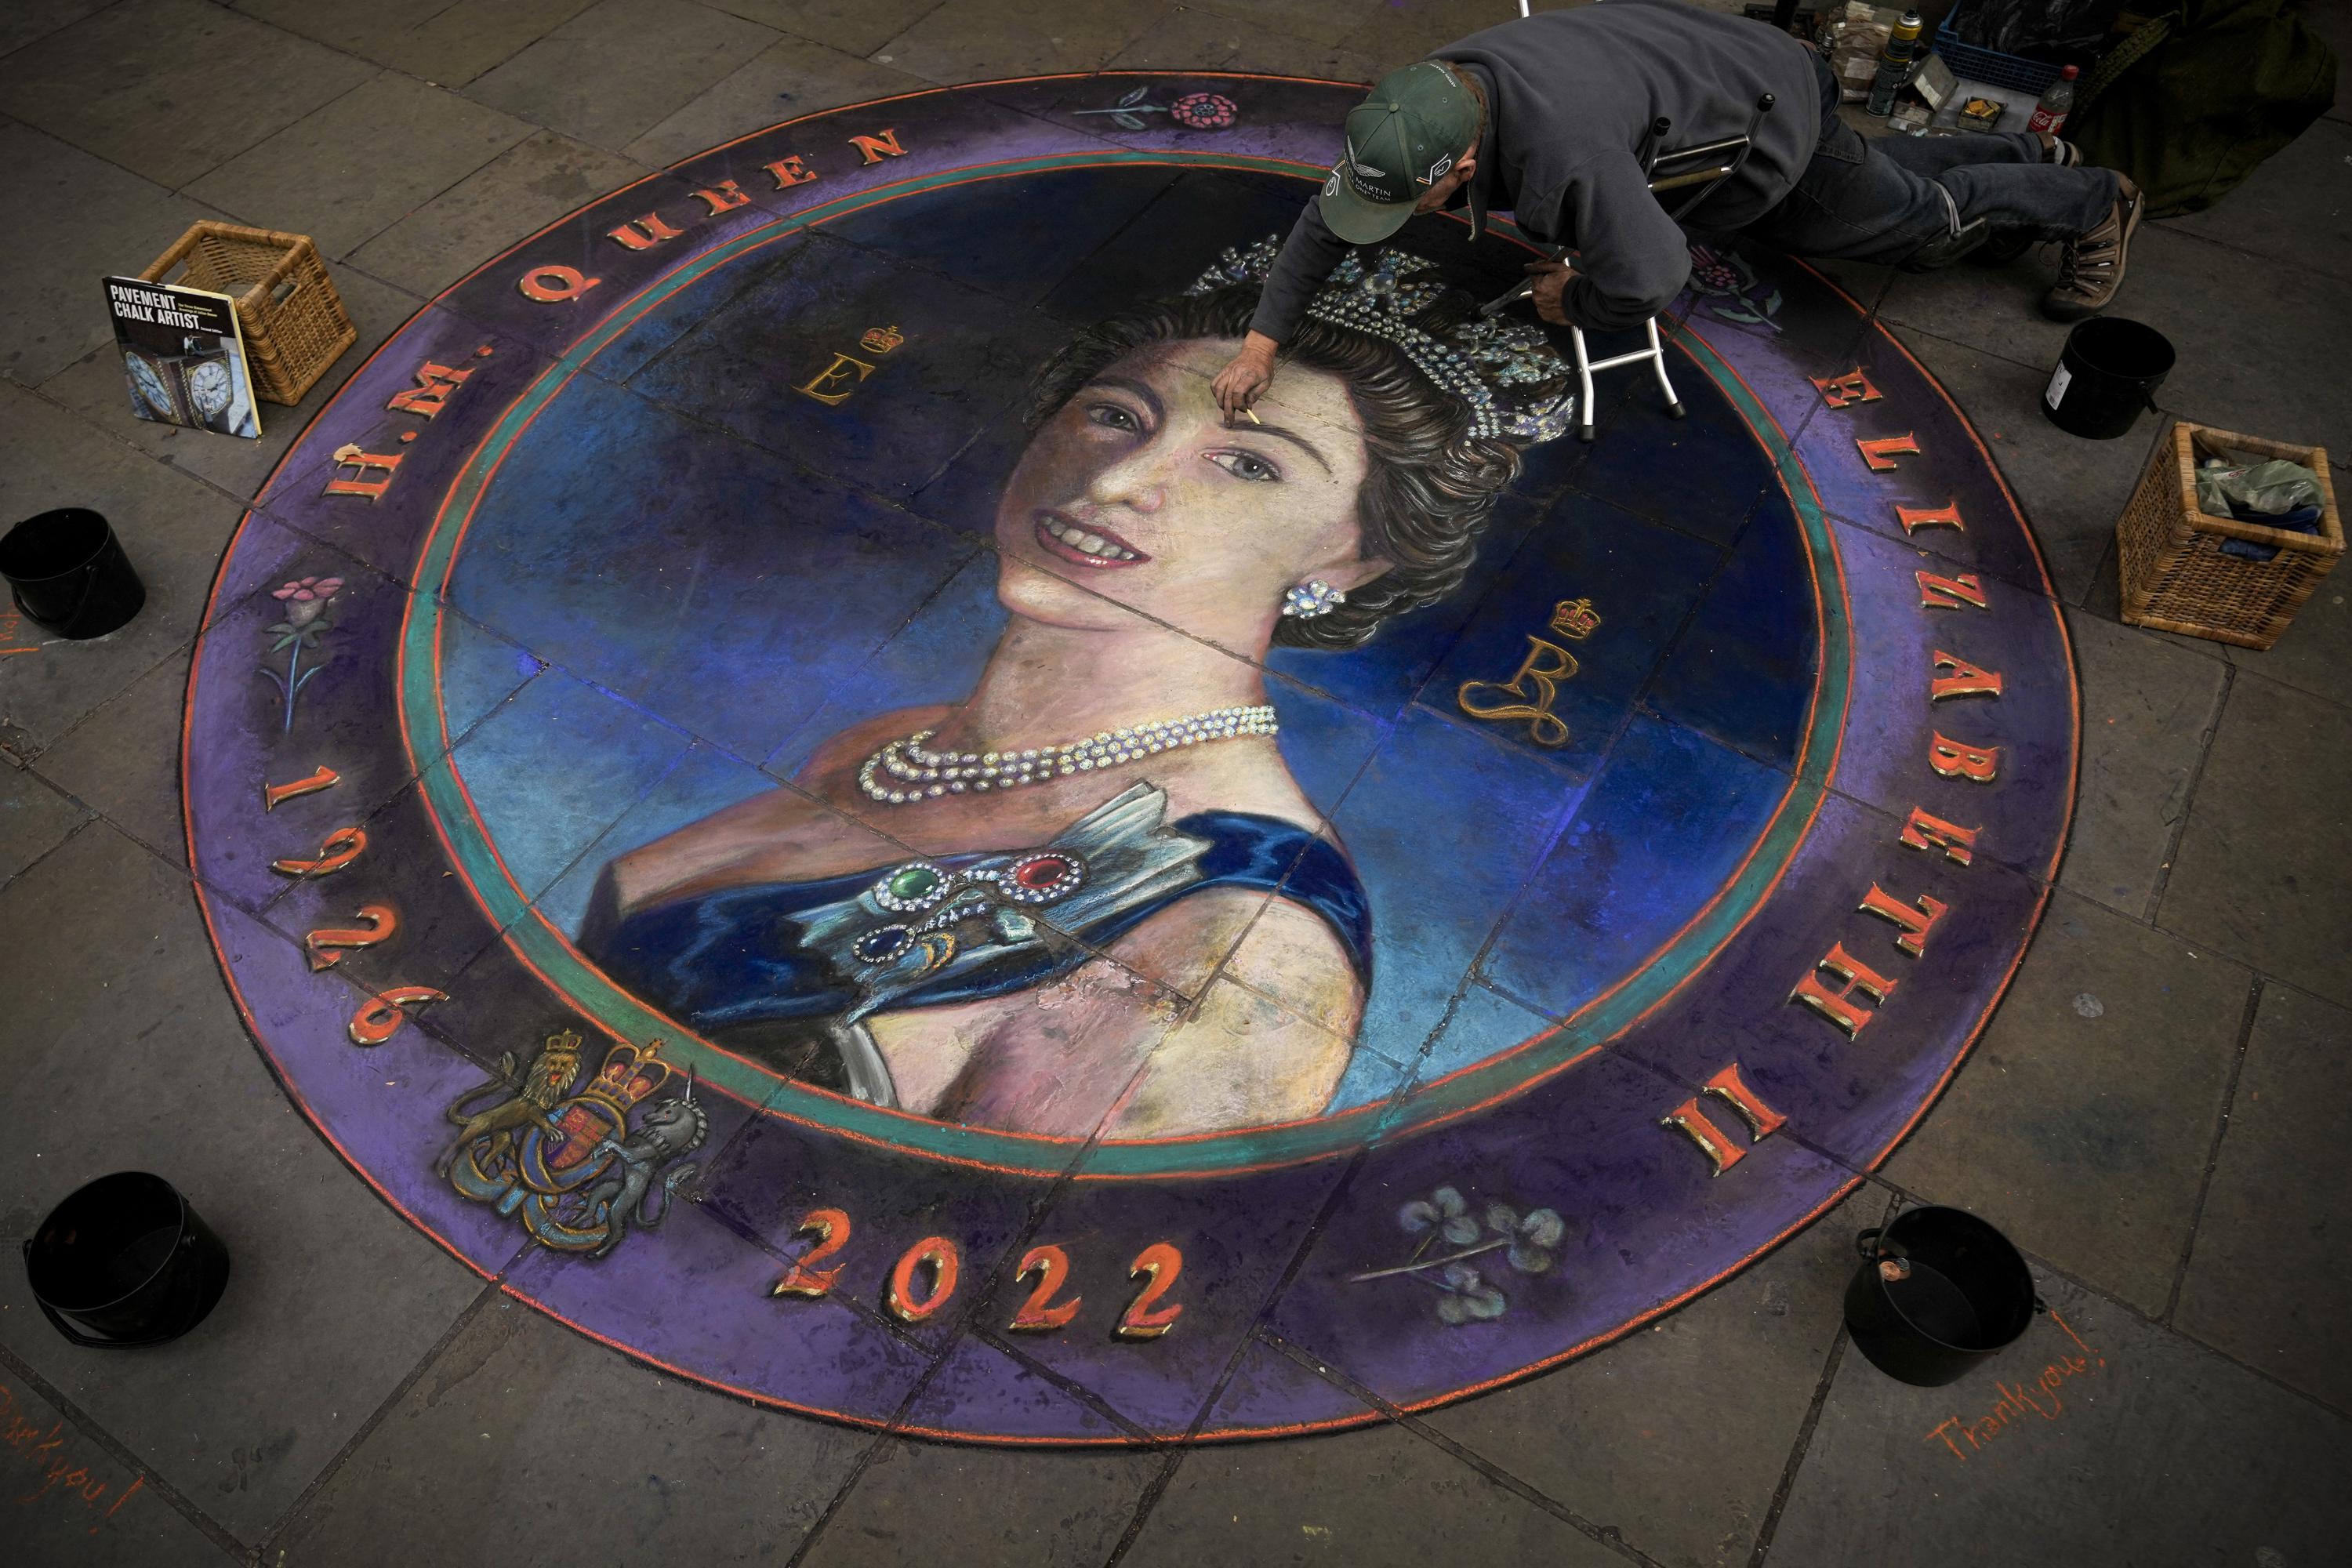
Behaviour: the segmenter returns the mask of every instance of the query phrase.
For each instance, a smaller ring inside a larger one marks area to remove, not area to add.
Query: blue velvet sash
[[[857,896],[886,867],[805,882],[753,884],[673,900],[619,917],[609,868],[599,883],[578,937],[581,949],[621,985],[701,1032],[718,1034],[740,1027],[839,1015],[856,1005],[859,988],[825,956],[802,944],[797,915]],[[1329,923],[1367,989],[1370,974],[1369,909],[1362,886],[1345,857],[1328,842],[1290,822],[1251,814],[1210,811],[1181,818],[1171,826],[1210,846],[1196,861],[1197,880],[1069,932],[1102,948],[1182,897],[1220,887],[1270,891],[1312,910]],[[956,1003],[1000,995],[1045,984],[1078,967],[1091,956],[1085,946],[1043,939],[1015,947],[982,967],[916,986],[891,1000],[891,1009]],[[952,869],[989,858],[971,855],[936,858],[931,863]]]

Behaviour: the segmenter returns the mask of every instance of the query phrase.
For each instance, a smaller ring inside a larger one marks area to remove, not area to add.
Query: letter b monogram
[[[1529,738],[1537,744],[1551,749],[1566,745],[1571,737],[1570,728],[1549,710],[1557,696],[1558,682],[1576,675],[1579,662],[1564,647],[1530,635],[1528,654],[1508,681],[1497,683],[1473,680],[1464,682],[1457,691],[1457,704],[1465,713],[1481,719],[1500,721],[1528,721]],[[1507,693],[1519,701],[1495,701],[1483,706],[1473,699],[1473,691],[1482,689]]]

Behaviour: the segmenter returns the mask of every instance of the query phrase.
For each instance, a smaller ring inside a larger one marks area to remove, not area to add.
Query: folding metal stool
[[[1663,115],[1653,121],[1639,154],[1652,193],[1689,192],[1667,215],[1677,222],[1717,186],[1739,172],[1752,150],[1755,133],[1776,101],[1768,92],[1758,100],[1747,131],[1738,136],[1682,149],[1657,152],[1671,130],[1671,121]],[[1667,416],[1679,420],[1686,411],[1669,380],[1655,318],[1644,321],[1646,347],[1596,362],[1591,359],[1582,329],[1570,325],[1572,356],[1579,378],[1579,440],[1594,441],[1592,373],[1647,361],[1666,400]],[[1533,291],[1534,280],[1528,279],[1484,306],[1481,313],[1490,317]],[[1564,247],[1543,247],[1543,252],[1554,260],[1565,254]],[[1518,0],[1521,17],[1528,16],[1528,0]]]

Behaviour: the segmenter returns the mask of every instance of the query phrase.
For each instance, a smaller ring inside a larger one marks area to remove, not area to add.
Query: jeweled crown
[[[1391,342],[1436,388],[1467,404],[1473,417],[1472,434],[1524,447],[1553,439],[1567,432],[1574,419],[1573,372],[1540,330],[1524,321],[1483,317],[1442,279],[1436,263],[1391,247],[1368,269],[1352,251],[1307,306],[1311,317]],[[1245,249],[1230,248],[1186,290],[1193,296],[1239,285],[1264,285],[1280,250],[1279,239],[1271,237]]]
[[[630,1110],[665,1084],[675,1075],[673,1067],[658,1057],[664,1042],[656,1037],[642,1048],[624,1042],[611,1049],[597,1078],[579,1092],[604,1103],[625,1119]]]
[[[1584,640],[1601,624],[1601,618],[1593,609],[1590,598],[1559,601],[1549,624],[1552,630],[1571,640]]]

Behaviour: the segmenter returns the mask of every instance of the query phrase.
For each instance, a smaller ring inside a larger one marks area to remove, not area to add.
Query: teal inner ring
[[[675,1063],[694,1068],[700,1080],[782,1118],[945,1160],[1050,1176],[1068,1169],[1076,1141],[963,1126],[866,1105],[792,1081],[705,1042],[606,979],[515,888],[449,761],[449,735],[437,689],[443,599],[468,519],[524,427],[600,353],[650,311],[716,269],[802,229],[879,203],[971,181],[1117,164],[1176,164],[1321,179],[1324,171],[1287,161],[1241,155],[1088,151],[929,175],[845,196],[734,237],[646,286],[556,361],[503,413],[451,487],[423,544],[401,645],[398,687],[402,734],[420,766],[423,795],[458,872],[518,956],[558,992],[619,1037],[639,1042],[660,1036]],[[1313,1121],[1177,1139],[1100,1143],[1086,1154],[1087,1179],[1149,1178],[1264,1168],[1348,1152],[1376,1137],[1421,1129],[1466,1114],[1563,1071],[1654,1008],[1698,971],[1769,894],[1814,818],[1833,758],[1852,669],[1850,630],[1827,521],[1783,434],[1747,385],[1706,345],[1685,335],[1680,346],[1726,396],[1770,458],[1798,518],[1816,592],[1822,655],[1819,680],[1791,785],[1740,870],[1658,955],[1550,1031],[1414,1090],[1398,1103],[1375,1102]]]

